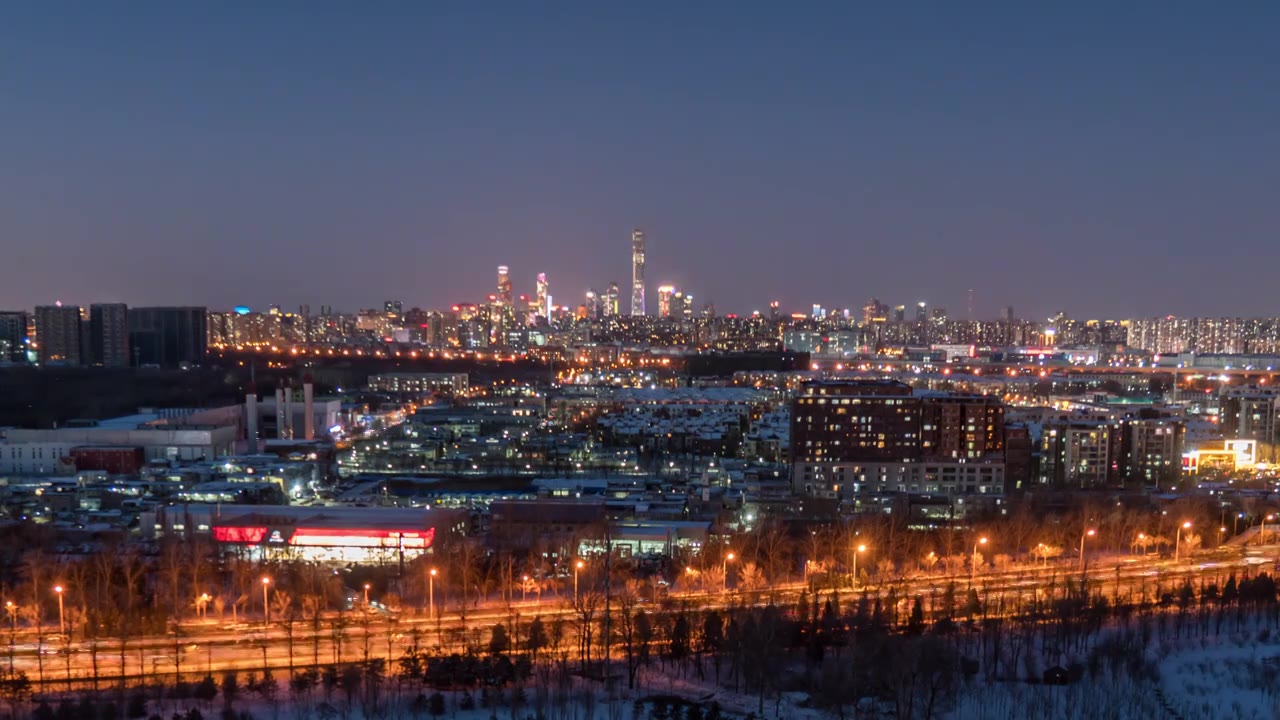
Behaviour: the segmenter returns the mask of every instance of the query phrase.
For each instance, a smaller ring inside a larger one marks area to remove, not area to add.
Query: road
[[[187,679],[230,670],[259,673],[265,666],[280,674],[291,667],[358,661],[378,657],[394,663],[412,646],[461,650],[463,641],[483,646],[493,625],[515,621],[521,627],[513,636],[523,637],[523,627],[536,616],[548,623],[558,618],[569,621],[565,647],[574,648],[575,620],[581,616],[567,599],[492,604],[466,610],[464,617],[445,607],[437,620],[421,616],[395,619],[347,612],[341,625],[335,613],[321,618],[319,633],[311,621],[296,621],[291,630],[278,623],[229,625],[211,619],[183,623],[177,634],[132,638],[123,644],[117,639],[72,642],[56,637],[40,646],[30,630],[20,632],[0,662],[10,662],[35,682],[66,683],[68,676],[81,685],[96,676],[109,684],[114,678],[181,673]],[[1253,546],[1204,552],[1180,561],[1151,557],[1111,558],[1086,569],[1093,592],[1110,597],[1151,596],[1158,584],[1171,593],[1184,577],[1213,577],[1272,568],[1280,549],[1276,546]],[[870,583],[856,589],[857,595],[886,596],[891,585],[898,591],[900,617],[905,617],[915,596],[925,596],[925,607],[951,583],[957,585],[957,601],[962,607],[968,587],[977,588],[990,616],[1001,608],[1026,607],[1034,598],[1045,599],[1052,588],[1060,590],[1067,579],[1078,583],[1081,574],[1075,564],[1064,561],[1042,567],[1021,567],[1011,570],[934,576],[891,583]],[[755,593],[723,592],[673,594],[675,606],[696,610],[724,609],[746,605],[796,604],[806,584],[792,583]],[[603,605],[596,609],[596,620],[603,617]],[[851,596],[847,587],[840,591],[843,597]]]

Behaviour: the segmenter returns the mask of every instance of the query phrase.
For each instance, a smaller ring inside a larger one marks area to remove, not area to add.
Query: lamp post
[[[7,601],[5,607],[9,615],[11,628],[10,629],[9,658],[9,666],[11,678],[14,673],[14,648],[16,629],[16,619],[18,611],[18,606],[11,601]]]
[[[855,551],[853,554],[852,569],[853,573],[852,574],[851,589],[856,587],[857,577],[857,555],[866,551],[868,547],[864,544],[861,544],[855,547]]]
[[[584,563],[581,559],[575,562],[574,573],[574,598],[575,604],[578,600],[579,594],[579,571],[584,567]]]
[[[735,559],[735,554],[732,552],[728,552],[725,556],[722,562],[722,591],[727,591],[727,563]]]
[[[1224,540],[1226,529],[1225,525],[1219,528],[1219,540],[1217,544],[1222,545]]]
[[[1083,573],[1085,569],[1085,544],[1086,538],[1096,535],[1096,530],[1092,529],[1087,529],[1082,535],[1080,543],[1080,571]]]
[[[261,580],[264,612],[264,626],[269,624],[268,588],[271,582],[269,577],[264,576]]]
[[[58,598],[59,614],[59,625],[61,634],[65,635],[66,631],[64,615],[64,610],[63,595],[64,589],[62,585],[57,585],[53,588]]]
[[[1175,542],[1175,562],[1180,558],[1181,534],[1183,529],[1190,529],[1192,525],[1191,521],[1186,521],[1180,525],[1177,530]]]
[[[971,580],[976,573],[978,552],[979,547],[988,543],[988,538],[984,536],[976,539],[970,560],[971,568]]]
[[[1276,519],[1274,514],[1268,514],[1262,518],[1259,536],[1259,540],[1258,544],[1261,545],[1265,544],[1266,525],[1268,521]]]
[[[527,602],[527,590],[529,581],[529,577],[527,574],[522,576],[522,603]]]
[[[1140,532],[1137,536],[1139,543],[1138,543],[1142,548],[1142,554],[1144,558],[1147,553],[1147,543],[1145,542],[1147,537],[1144,533]]]
[[[371,587],[369,583],[364,583],[363,587],[364,597],[364,603],[367,607],[369,604],[369,592]]]
[[[434,603],[434,581],[437,574],[437,568],[431,568],[429,572],[429,616],[435,616]]]

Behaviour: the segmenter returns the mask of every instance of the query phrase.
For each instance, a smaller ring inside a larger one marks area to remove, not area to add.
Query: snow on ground
[[[1237,720],[1280,717],[1280,641],[1265,629],[1228,639],[1198,639],[1173,648],[1167,648],[1163,657],[1158,660],[1160,687],[1170,707],[1185,720]]]

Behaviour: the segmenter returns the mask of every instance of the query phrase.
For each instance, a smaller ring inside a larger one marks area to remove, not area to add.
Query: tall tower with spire
[[[643,231],[639,229],[633,229],[631,236],[632,248],[632,262],[633,268],[632,287],[631,316],[642,316],[646,314],[645,301],[644,269],[645,265],[645,237]]]

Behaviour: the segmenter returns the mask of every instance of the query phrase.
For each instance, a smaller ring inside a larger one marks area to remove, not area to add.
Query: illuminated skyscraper
[[[633,272],[632,285],[631,316],[642,316],[646,314],[645,301],[644,271],[645,263],[645,239],[643,231],[639,229],[634,229],[631,236],[632,244],[632,256]]]
[[[663,285],[658,288],[658,303],[659,301],[658,312],[659,316],[664,318],[671,317],[672,313],[672,308],[671,303],[675,290],[674,286],[668,285]]]
[[[915,318],[917,323],[925,323],[928,319],[927,303],[923,301],[917,303],[916,310],[916,314]]]
[[[498,267],[497,294],[497,303],[505,307],[509,308],[513,306],[513,295],[508,266],[503,265]]]
[[[599,318],[601,314],[599,297],[596,291],[592,289],[587,291],[585,298],[586,300],[585,305],[588,318],[594,320]]]
[[[620,314],[620,290],[617,282],[613,282],[604,296],[603,301],[603,316],[611,316]]]
[[[536,280],[536,297],[538,310],[537,312],[544,317],[550,318],[551,314],[549,305],[548,284],[546,273],[538,273]]]

